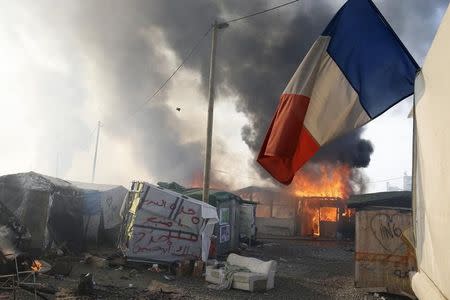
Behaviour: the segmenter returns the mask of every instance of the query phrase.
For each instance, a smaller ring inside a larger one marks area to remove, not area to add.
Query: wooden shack
[[[413,295],[408,272],[416,270],[416,262],[413,250],[404,239],[403,232],[412,228],[411,192],[405,191],[399,192],[386,192],[353,196],[349,199],[348,206],[356,209],[355,235],[355,287],[363,288],[373,292],[384,292],[403,295]]]

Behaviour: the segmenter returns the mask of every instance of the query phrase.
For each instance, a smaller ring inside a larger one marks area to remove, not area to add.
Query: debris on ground
[[[108,267],[108,261],[104,258],[96,256],[94,256],[90,254],[86,254],[84,260],[85,263],[99,268],[104,268]]]
[[[66,277],[70,275],[71,272],[73,267],[73,263],[65,261],[56,261],[50,269],[50,270],[46,272],[42,272],[44,273],[51,276],[62,276]]]
[[[94,286],[93,275],[90,273],[86,273],[88,274],[83,274],[80,276],[80,280],[78,286],[78,294],[81,295],[92,295],[94,292]]]

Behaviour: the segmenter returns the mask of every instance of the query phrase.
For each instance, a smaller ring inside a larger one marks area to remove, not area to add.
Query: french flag
[[[337,13],[313,45],[288,84],[282,95],[276,112],[263,144],[257,160],[275,179],[284,184],[290,184],[297,171],[324,145],[336,138],[370,121],[413,93],[415,76],[420,68],[372,1],[368,0],[349,0]]]

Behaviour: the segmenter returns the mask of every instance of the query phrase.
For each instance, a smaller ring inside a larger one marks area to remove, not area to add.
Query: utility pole
[[[212,26],[211,48],[210,63],[209,86],[209,102],[208,106],[207,129],[206,149],[205,156],[204,171],[203,192],[202,199],[204,202],[208,202],[209,194],[210,176],[211,160],[212,138],[213,123],[214,103],[214,92],[215,58],[216,53],[217,29],[223,29],[229,26],[227,23],[219,23],[218,24],[216,20]]]
[[[92,177],[91,181],[93,184],[95,177],[96,163],[97,159],[98,147],[100,131],[100,129],[102,125],[100,121],[98,121],[97,133],[96,142],[94,158],[93,165],[92,173]]]

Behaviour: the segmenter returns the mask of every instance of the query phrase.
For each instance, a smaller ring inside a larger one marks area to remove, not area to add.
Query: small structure
[[[256,213],[256,226],[258,230],[258,234],[267,235],[290,236],[294,236],[298,230],[297,221],[297,204],[296,197],[294,197],[288,193],[273,188],[250,186],[236,191],[234,192],[243,199],[244,199],[257,204]]]
[[[124,207],[125,217],[119,242],[119,246],[130,261],[143,262],[163,262],[168,263],[185,260],[207,260],[209,252],[210,240],[215,225],[218,221],[217,213],[215,207],[187,196],[159,186],[155,186],[145,182],[133,182]]]
[[[256,223],[259,233],[263,235],[292,236],[296,236],[316,238],[337,239],[345,238],[351,240],[354,236],[354,216],[353,212],[347,208],[345,200],[337,197],[300,197],[279,189],[252,186],[236,191],[239,196],[247,200],[255,202],[258,204],[256,212]]]
[[[217,238],[212,248],[215,249],[215,253],[211,254],[220,256],[239,249],[240,245],[240,240],[241,230],[240,228],[242,219],[240,215],[241,209],[241,205],[244,204],[254,205],[254,203],[242,200],[240,197],[232,193],[224,191],[212,189],[209,194],[209,203],[217,209],[217,213],[219,217],[219,222],[214,230],[214,234]],[[202,194],[203,190],[198,188],[194,188],[192,189],[188,189],[183,193],[190,197],[200,200],[202,199]],[[247,218],[243,220],[252,222],[251,218]],[[246,224],[245,227],[252,227],[252,224]]]
[[[406,295],[413,295],[410,281],[408,276],[409,272],[416,269],[414,250],[410,248],[402,234],[407,230],[411,230],[412,224],[411,201],[411,192],[405,191],[397,191],[351,196],[347,206],[356,209],[355,270],[355,285],[359,288],[366,288],[372,291],[385,292]]]
[[[68,181],[32,172],[6,175],[0,177],[0,201],[4,210],[8,210],[16,219],[31,235],[31,240],[28,250],[37,253],[42,252],[53,246],[62,247],[72,252],[79,253],[84,250],[91,236],[96,242],[99,232],[105,232],[105,237],[112,242],[117,241],[117,233],[121,223],[120,210],[126,191],[125,187],[117,186],[96,185]],[[0,220],[2,224],[8,220]]]
[[[83,197],[83,230],[86,241],[96,244],[100,241],[104,244],[105,242],[111,245],[116,245],[122,219],[120,212],[123,202],[128,191],[125,187],[118,185],[94,184],[74,181],[70,181],[70,183],[80,190]]]

